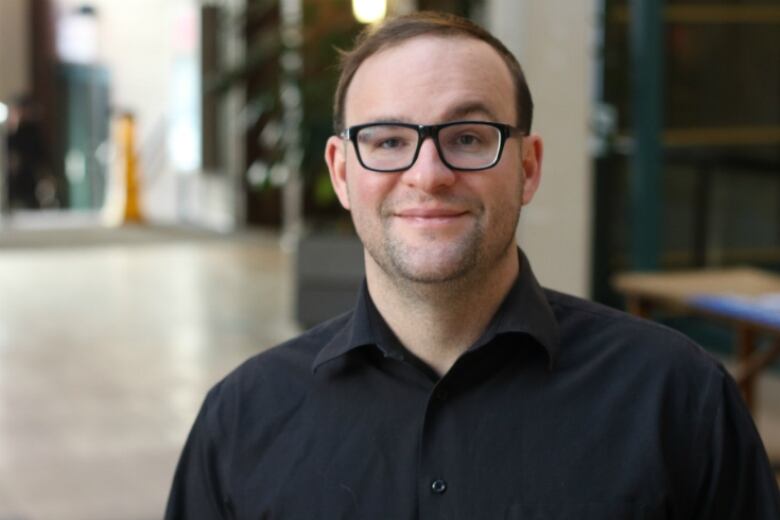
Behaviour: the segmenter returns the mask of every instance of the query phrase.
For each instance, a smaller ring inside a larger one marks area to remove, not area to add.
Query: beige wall
[[[529,256],[536,274],[543,285],[582,296],[590,295],[590,280],[592,180],[591,163],[588,151],[589,124],[595,58],[596,0],[493,0],[488,5],[487,22],[492,31],[503,40],[523,64],[535,101],[534,131],[541,135],[545,143],[542,183],[534,201],[524,210],[518,232],[520,244]]]
[[[153,132],[156,125],[166,117],[169,105],[169,88],[173,55],[171,34],[175,9],[180,1],[140,0],[121,2],[110,0],[89,0],[89,4],[95,7],[99,16],[99,61],[109,68],[111,79],[111,102],[116,108],[135,111],[141,141]],[[63,13],[84,4],[84,0],[54,0],[59,12]]]
[[[30,74],[29,65],[30,58],[29,51],[29,0],[0,0],[0,101],[6,102],[12,97],[28,91]]]
[[[135,113],[138,124],[137,142],[143,165],[145,154],[154,155],[147,147],[161,146],[167,155],[167,144],[158,140],[169,138],[167,131],[160,134],[160,128],[165,129],[170,121],[172,102],[173,65],[176,55],[173,34],[181,9],[200,5],[200,0],[90,0],[90,4],[96,7],[100,17],[99,44],[100,61],[111,71],[111,104],[120,109],[130,109]],[[165,223],[185,222],[216,229],[231,229],[241,220],[242,200],[234,187],[240,184],[241,150],[235,113],[239,110],[232,96],[225,105],[230,105],[231,118],[224,126],[230,147],[227,154],[226,175],[207,175],[202,172],[177,172],[168,160],[161,161],[158,171],[143,171],[143,201],[145,217],[152,222]],[[54,0],[62,12],[83,4],[84,0]],[[240,0],[224,0],[219,3],[225,6],[237,6]]]

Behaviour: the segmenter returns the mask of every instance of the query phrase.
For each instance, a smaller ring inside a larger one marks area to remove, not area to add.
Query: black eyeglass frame
[[[362,167],[368,170],[381,173],[391,173],[404,171],[412,167],[417,160],[422,144],[427,137],[432,138],[441,161],[449,168],[456,171],[483,171],[494,167],[500,160],[507,140],[516,135],[525,136],[525,133],[516,127],[508,124],[487,121],[463,120],[431,125],[391,122],[375,122],[351,126],[345,129],[338,136],[352,142],[358,160]],[[494,161],[488,165],[477,168],[458,168],[449,163],[442,152],[438,137],[440,130],[449,127],[464,124],[478,124],[490,126],[499,130],[500,134],[499,146]],[[387,126],[389,125],[417,130],[418,135],[417,146],[409,163],[402,167],[390,169],[380,169],[367,166],[362,159],[356,137],[362,129],[379,126]]]

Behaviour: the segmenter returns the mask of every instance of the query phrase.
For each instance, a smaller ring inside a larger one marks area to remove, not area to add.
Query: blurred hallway
[[[297,330],[291,319],[291,263],[275,235],[254,233],[226,236],[197,231],[126,227],[118,230],[0,232],[0,520],[151,520],[161,517],[174,466],[188,429],[208,388],[242,360],[293,335]],[[759,425],[771,455],[780,458],[780,377],[763,377],[759,393]]]
[[[132,228],[108,231],[0,232],[0,520],[151,520],[161,517],[174,466],[188,429],[208,388],[243,359],[291,336],[289,263],[273,235],[251,234],[227,238],[200,232]]]

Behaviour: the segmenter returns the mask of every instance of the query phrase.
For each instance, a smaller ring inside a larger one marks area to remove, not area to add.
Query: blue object
[[[689,300],[690,304],[699,309],[714,312],[727,317],[749,320],[761,324],[780,328],[780,293],[772,293],[753,297],[730,295],[701,295],[693,297]]]

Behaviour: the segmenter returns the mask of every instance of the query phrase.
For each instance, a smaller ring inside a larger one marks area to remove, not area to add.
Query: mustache
[[[380,207],[380,212],[382,216],[389,216],[404,210],[411,208],[421,208],[425,209],[440,208],[446,208],[459,210],[478,214],[483,210],[483,204],[477,198],[454,194],[430,195],[415,194],[415,195],[399,197],[391,200],[385,200]]]

